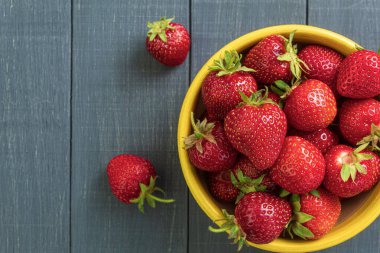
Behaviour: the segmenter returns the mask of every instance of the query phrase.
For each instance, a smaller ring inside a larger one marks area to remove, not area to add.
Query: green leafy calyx
[[[212,131],[215,125],[214,123],[207,123],[207,119],[204,119],[201,123],[200,119],[195,122],[193,112],[191,112],[191,123],[194,130],[194,133],[186,138],[184,142],[185,142],[185,148],[188,149],[194,146],[195,144],[195,146],[198,151],[198,152],[203,153],[202,140],[205,139],[210,142],[216,144],[216,141],[213,135],[212,136]]]
[[[214,71],[218,71],[217,76],[229,75],[230,74],[240,71],[250,72],[254,72],[255,70],[246,67],[241,65],[241,63],[242,55],[237,53],[236,49],[231,51],[225,51],[224,60],[221,56],[218,60],[214,60],[214,65],[210,66],[208,70]]]
[[[296,31],[294,31],[289,35],[289,39],[284,38],[285,42],[286,53],[277,57],[278,61],[286,61],[290,63],[290,69],[294,77],[298,80],[301,78],[302,72],[302,71],[307,72],[305,71],[310,69],[309,68],[305,62],[300,59],[297,55],[297,45],[293,45],[293,41],[294,35]]]
[[[175,19],[173,18],[175,17],[167,19],[166,17],[162,17],[159,21],[156,21],[152,23],[151,22],[147,22],[147,26],[149,29],[147,33],[147,37],[148,36],[150,41],[153,41],[157,35],[158,35],[161,40],[166,43],[167,41],[166,31],[169,29],[175,30],[175,27],[170,25],[171,21]]]
[[[263,89],[256,92],[252,93],[250,97],[249,97],[243,93],[244,92],[239,91],[240,97],[241,95],[242,102],[239,103],[237,107],[240,107],[246,105],[254,106],[258,106],[266,104],[273,104],[279,106],[278,104],[268,97],[268,89],[266,86],[264,91],[264,89]]]
[[[306,227],[303,224],[309,221],[314,218],[313,216],[303,212],[301,212],[300,196],[297,194],[292,194],[291,198],[291,202],[293,209],[293,215],[291,219],[286,226],[284,233],[288,233],[291,238],[293,239],[295,234],[296,235],[305,240],[309,239],[314,237],[314,234]]]
[[[261,184],[265,176],[265,174],[255,179],[252,179],[252,178],[245,175],[243,173],[239,168],[236,174],[236,175],[232,172],[231,171],[230,178],[231,176],[231,181],[236,188],[240,190],[240,192],[236,200],[236,204],[245,194],[252,192],[261,191],[265,191],[267,187]]]
[[[371,159],[374,157],[370,154],[360,153],[362,151],[368,146],[364,144],[355,149],[353,152],[351,152],[344,157],[342,158],[344,162],[342,166],[340,174],[343,181],[346,182],[351,178],[354,182],[355,181],[357,173],[366,174],[367,174],[367,168],[359,163],[363,161]]]
[[[238,244],[238,251],[240,251],[244,245],[245,244],[247,244],[246,239],[246,235],[243,230],[242,230],[238,224],[234,215],[230,215],[225,209],[222,210],[223,216],[223,218],[215,221],[223,221],[225,222],[218,228],[215,228],[211,226],[209,226],[209,231],[216,233],[219,233],[229,231],[229,235],[228,239],[232,239],[234,244]]]
[[[292,81],[291,85],[290,85],[285,82],[281,80],[276,80],[278,81],[275,81],[274,85],[271,85],[271,90],[278,95],[279,95],[282,100],[287,98],[295,88],[297,88],[301,83],[301,81],[299,80]]]
[[[166,199],[160,198],[152,194],[157,191],[163,193],[161,194],[165,194],[165,192],[160,188],[155,186],[156,177],[151,176],[150,179],[149,185],[146,185],[141,183],[139,184],[141,192],[140,193],[139,197],[138,197],[129,201],[132,203],[136,203],[138,204],[138,208],[143,214],[144,212],[144,205],[145,199],[149,206],[150,206],[155,209],[156,204],[156,200],[157,202],[166,203],[171,203],[175,201],[174,199]]]
[[[371,131],[370,135],[367,136],[357,143],[357,145],[365,146],[365,148],[369,148],[370,150],[379,152],[380,150],[380,126],[378,126],[372,123],[371,126]]]

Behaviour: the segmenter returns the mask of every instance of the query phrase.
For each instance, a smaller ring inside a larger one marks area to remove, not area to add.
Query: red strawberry
[[[306,63],[309,69],[304,72],[304,76],[309,79],[316,79],[321,81],[328,85],[334,93],[337,96],[336,84],[337,70],[344,57],[337,52],[330,48],[318,45],[308,45],[301,50],[298,55],[301,60]]]
[[[359,51],[352,53],[344,59],[340,66],[338,70],[337,81],[337,89],[340,95],[351,98],[368,98],[376,96],[380,94],[380,56],[376,53],[372,51],[366,50],[359,50]]]
[[[329,148],[338,144],[339,142],[339,137],[333,132],[327,128],[323,128],[312,132],[303,132],[298,130],[288,131],[288,135],[293,135],[301,137],[310,142],[322,152],[322,154],[325,154]]]
[[[343,103],[339,113],[339,127],[341,132],[343,136],[350,144],[355,145],[365,137],[367,138],[359,144],[368,143],[372,143],[372,148],[375,149],[380,150],[378,146],[378,142],[380,138],[380,102],[374,99],[370,98],[371,99],[351,100],[347,100]]]
[[[268,94],[268,99],[270,99],[276,103],[281,107],[279,108],[283,108],[283,102],[279,95],[276,94],[276,93],[269,91]]]
[[[286,134],[287,126],[285,114],[283,112],[273,101],[267,99],[267,91],[262,97],[262,91],[258,91],[249,98],[242,93],[243,102],[241,106],[230,111],[225,119],[224,123],[226,134],[231,143],[238,151],[247,156],[258,170],[264,170],[270,168],[274,163],[280,151]]]
[[[309,79],[294,88],[286,100],[284,111],[287,117],[289,124],[295,128],[302,131],[315,131],[322,128],[325,128],[332,123],[337,113],[336,100],[330,88],[324,83],[320,81],[312,79]]]
[[[156,60],[165,65],[170,66],[174,66],[182,64],[186,58],[190,48],[190,36],[186,28],[181,24],[172,22],[173,18],[170,19],[162,18],[160,20],[152,23],[148,22],[147,26],[150,29],[147,34],[146,43],[146,47],[148,51]]]
[[[329,232],[335,225],[341,213],[341,205],[338,197],[322,188],[318,188],[315,195],[311,194],[303,195],[292,195],[293,213],[293,221],[287,226],[287,231],[293,239],[293,233],[304,239],[319,239]]]
[[[255,70],[253,75],[259,83],[267,85],[273,84],[277,80],[282,80],[289,83],[292,78],[292,73],[298,80],[301,76],[301,72],[302,68],[300,64],[302,61],[297,56],[297,46],[292,44],[294,32],[289,35],[289,40],[280,35],[272,35],[265,38],[252,48],[248,52],[244,60],[244,65]]]
[[[294,136],[289,136],[285,138],[285,140],[280,155],[271,170],[270,175],[273,181],[288,192],[296,194],[305,194],[319,187],[323,180],[325,173],[325,162],[321,151],[309,142],[300,137]]]
[[[235,108],[241,101],[241,97],[239,92],[242,92],[249,97],[252,93],[257,91],[257,85],[255,80],[252,75],[247,72],[251,72],[254,70],[244,67],[242,67],[240,62],[241,58],[235,49],[231,52],[227,51],[225,53],[225,59],[219,59],[214,61],[214,65],[209,67],[211,71],[202,82],[202,98],[210,119],[217,120],[223,120],[229,111]]]
[[[192,164],[199,169],[210,172],[217,172],[230,169],[234,164],[237,157],[237,153],[230,144],[225,134],[222,123],[218,122],[208,123],[206,118],[201,122],[198,120],[196,124],[192,112],[191,114],[191,120],[194,131],[194,133],[185,139],[185,145],[188,152],[189,158]]]
[[[331,148],[325,155],[326,165],[326,175],[323,183],[326,189],[338,196],[344,198],[352,197],[362,192],[370,189],[378,182],[380,175],[380,158],[373,152],[366,150],[362,151],[363,147],[360,147],[355,150],[351,147],[344,145],[338,145]]]
[[[140,211],[144,212],[144,208],[143,206],[145,199],[151,207],[155,207],[155,201],[166,203],[174,202],[174,199],[162,199],[152,195],[154,191],[162,191],[161,189],[155,186],[156,177],[156,171],[151,163],[147,160],[139,156],[126,154],[122,154],[111,159],[107,167],[107,173],[110,187],[114,195],[121,201],[127,204],[133,203],[137,203]]]
[[[241,198],[245,194],[251,192],[258,191],[262,191],[266,190],[272,192],[277,190],[277,186],[270,178],[266,173],[268,171],[261,171],[256,169],[247,157],[243,156],[240,156],[237,162],[232,170],[223,171],[216,173],[210,173],[208,176],[208,184],[211,195],[220,200],[228,202],[232,202]],[[233,180],[230,180],[232,176]]]
[[[217,199],[222,201],[229,202],[234,202],[239,194],[239,190],[235,187],[231,181],[231,176],[230,178],[231,170],[225,170],[227,171],[223,171],[215,173],[210,173],[208,176],[208,184],[211,195]]]
[[[269,170],[258,170],[252,163],[247,156],[240,156],[237,161],[237,162],[233,168],[234,175],[236,176],[238,175],[238,171],[241,170],[244,175],[248,177],[253,179],[257,179],[262,176],[264,175],[263,179],[262,180],[261,185],[265,186],[267,191],[272,192],[276,191],[277,190],[277,186],[271,179],[268,174]]]
[[[239,201],[235,209],[235,215],[229,215],[224,209],[223,211],[225,223],[219,228],[208,227],[211,232],[222,232],[230,229],[230,238],[234,239],[234,243],[238,243],[238,249],[239,251],[247,240],[253,243],[260,244],[268,243],[278,238],[284,228],[291,218],[291,206],[287,201],[269,193],[261,192],[254,192],[246,195]]]

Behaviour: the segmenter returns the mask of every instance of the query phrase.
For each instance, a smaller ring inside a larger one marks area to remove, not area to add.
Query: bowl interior
[[[189,188],[197,202],[203,210],[213,221],[221,218],[221,209],[225,208],[232,211],[234,206],[216,201],[210,194],[206,185],[204,173],[197,170],[192,166],[187,156],[187,152],[184,148],[183,139],[191,133],[190,116],[190,112],[194,111],[197,116],[201,115],[204,110],[200,93],[202,81],[208,73],[208,66],[212,64],[213,60],[223,54],[225,50],[235,49],[239,52],[243,52],[259,42],[262,39],[271,34],[280,34],[286,36],[292,31],[297,30],[294,40],[299,43],[310,44],[318,44],[330,47],[336,50],[342,54],[347,55],[356,50],[354,42],[340,35],[324,29],[302,25],[281,25],[283,26],[268,27],[245,35],[233,41],[217,52],[214,56],[210,58],[198,73],[191,85],[183,103],[179,121],[178,132],[178,144],[180,160],[184,176]],[[340,243],[352,237],[361,231],[371,223],[380,214],[380,184],[377,187],[354,198],[342,200],[342,213],[337,224],[332,231],[322,238],[314,241],[289,240],[280,238],[268,244],[262,245],[250,244],[256,247],[267,250],[278,252],[296,252],[315,251],[330,247]]]

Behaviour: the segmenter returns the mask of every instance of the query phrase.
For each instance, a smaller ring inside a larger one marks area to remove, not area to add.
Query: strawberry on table
[[[261,90],[252,94],[249,98],[243,93],[241,93],[243,102],[236,108],[230,111],[225,119],[224,125],[227,137],[233,146],[241,153],[247,156],[251,161],[255,168],[259,170],[264,170],[270,168],[276,160],[280,152],[286,134],[287,128],[286,116],[276,103],[267,98],[268,91],[266,90],[265,95]]]
[[[294,234],[304,239],[314,240],[322,237],[332,229],[336,223],[341,213],[341,203],[338,197],[322,188],[318,188],[315,194],[299,195],[295,194],[291,197],[293,209],[293,217],[286,230],[293,239],[293,234]]]
[[[328,85],[331,89],[335,95],[337,95],[336,82],[337,74],[337,70],[340,64],[343,60],[343,56],[334,50],[330,48],[324,46],[316,45],[308,45],[299,52],[298,57],[308,66],[308,70],[303,73],[304,76],[309,79],[316,79],[321,81]]]
[[[172,22],[173,18],[167,19],[164,17],[157,21],[152,23],[148,22],[147,25],[149,29],[146,40],[146,47],[148,51],[156,60],[165,65],[170,66],[174,66],[182,64],[186,58],[190,48],[190,36],[186,28],[181,24]]]
[[[209,67],[211,71],[202,82],[202,98],[209,116],[209,119],[216,120],[223,120],[229,111],[236,107],[241,101],[241,97],[239,92],[242,92],[249,97],[252,93],[257,91],[257,84],[254,78],[249,72],[255,71],[241,65],[240,61],[242,56],[238,54],[236,50],[231,51],[226,51],[224,57],[214,61],[214,65]]]
[[[310,142],[316,147],[324,154],[328,151],[329,148],[338,144],[339,142],[339,136],[327,128],[323,128],[312,132],[305,132],[293,129],[290,131],[288,131],[288,135],[292,135],[301,137]]]
[[[278,238],[281,233],[291,218],[291,206],[287,201],[274,195],[263,192],[254,192],[246,195],[240,200],[235,208],[235,215],[228,214],[227,211],[223,210],[224,222],[220,228],[209,227],[210,231],[218,233],[219,232],[230,231],[230,238],[234,240],[234,243],[238,243],[238,250],[240,250],[247,241],[258,244],[263,244],[268,243]]]
[[[155,202],[170,203],[175,201],[172,199],[163,199],[153,195],[155,191],[163,192],[163,190],[155,186],[156,177],[156,171],[152,164],[147,160],[139,156],[128,154],[121,154],[111,159],[107,167],[107,172],[109,184],[113,193],[118,199],[126,204],[137,203],[140,211],[144,213],[144,201],[146,200],[151,207],[155,207]]]
[[[332,123],[337,113],[337,109],[336,100],[331,90],[328,85],[318,80],[313,79],[309,79],[291,88],[286,88],[290,94],[287,97],[285,104],[284,111],[288,120],[289,125],[301,131],[315,131],[322,128],[325,128]],[[282,87],[287,84],[279,80],[276,84]]]
[[[359,142],[362,144],[369,143],[371,148],[374,150],[380,150],[378,144],[380,137],[380,102],[374,99],[371,98],[367,99],[352,100],[354,99],[346,100],[342,105],[339,114],[339,127],[341,132],[343,136],[350,144],[355,145]]]
[[[293,42],[294,32],[292,32],[287,39],[280,35],[271,35],[265,38],[252,48],[248,52],[244,60],[244,65],[255,70],[253,75],[260,84],[269,85],[273,84],[277,80],[282,80],[286,82],[290,82],[293,75],[296,79],[300,79],[303,67],[307,68],[306,63],[301,66],[302,60],[297,57],[297,46],[292,44]]]
[[[344,145],[338,145],[333,147],[325,154],[326,166],[326,175],[323,183],[326,189],[338,196],[343,198],[347,198],[355,196],[362,192],[370,189],[379,181],[380,175],[380,158],[374,153],[367,150],[363,150],[364,146],[362,146],[354,150],[354,148]]]
[[[191,114],[191,121],[194,131],[194,133],[185,139],[185,145],[188,152],[189,158],[192,164],[199,169],[210,172],[217,172],[230,169],[235,163],[237,157],[237,153],[227,139],[222,123],[218,122],[214,122],[208,123],[206,118],[201,123],[198,119],[195,123],[193,112]]]
[[[340,95],[350,98],[369,98],[374,97],[380,94],[380,56],[375,52],[368,50],[359,50],[347,56],[342,62],[338,69],[337,82],[337,89]]]
[[[319,187],[321,184],[325,175],[325,161],[321,151],[317,149],[314,145],[302,138],[297,136],[290,136],[286,137],[280,154],[276,162],[270,172],[270,176],[274,182],[288,192],[296,194],[305,194]]]

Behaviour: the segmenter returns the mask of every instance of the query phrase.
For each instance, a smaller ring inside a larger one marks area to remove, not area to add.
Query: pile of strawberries
[[[202,84],[202,99],[206,109],[202,120],[195,120],[192,113],[191,118],[194,133],[185,139],[185,143],[190,160],[195,167],[207,173],[209,191],[218,200],[235,204],[234,216],[223,209],[224,222],[220,228],[209,228],[214,232],[230,231],[230,236],[240,249],[247,240],[257,244],[270,243],[282,234],[291,238],[318,239],[330,231],[338,220],[341,210],[341,199],[353,197],[372,188],[380,179],[379,139],[380,135],[380,102],[376,98],[380,93],[380,56],[376,52],[361,49],[345,57],[332,49],[318,45],[303,45],[299,53],[297,47],[293,42],[294,32],[287,38],[280,35],[269,36],[250,49],[244,57],[235,51],[226,51],[223,58],[215,60]]]
[[[224,219],[220,228],[208,228],[214,232],[230,231],[230,236],[240,249],[247,240],[257,244],[269,243],[281,235],[293,238],[297,237],[307,240],[320,238],[330,231],[338,220],[341,210],[341,199],[353,197],[372,188],[380,180],[380,101],[380,57],[378,53],[360,48],[345,58],[333,49],[318,45],[304,45],[298,54],[297,45],[293,44],[294,31],[286,38],[280,35],[271,35],[252,47],[244,57],[234,50],[225,52],[224,57],[214,61],[209,73],[202,83],[202,97],[206,110],[202,120],[195,120],[192,112],[190,119],[195,132],[184,140],[190,161],[195,167],[207,173],[209,191],[218,200],[235,204],[233,216],[223,209]],[[135,203],[142,212],[145,200],[151,208],[156,206],[156,202],[173,203],[173,199],[158,198],[154,193],[164,191],[155,185],[157,177],[155,168],[149,161],[136,155],[124,154],[112,158],[107,167],[108,180],[112,191],[119,200],[127,204]],[[190,48],[190,35],[184,26],[169,19],[163,18],[148,25],[146,49],[157,61],[168,66],[177,66],[184,62]]]

